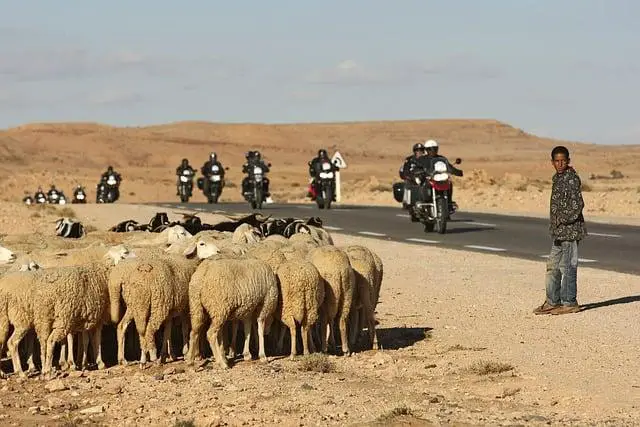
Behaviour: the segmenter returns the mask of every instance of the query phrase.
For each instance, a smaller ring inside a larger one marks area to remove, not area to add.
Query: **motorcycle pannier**
[[[404,189],[405,183],[403,182],[397,182],[392,185],[393,191],[393,196],[395,200],[399,203],[402,203],[404,194]]]

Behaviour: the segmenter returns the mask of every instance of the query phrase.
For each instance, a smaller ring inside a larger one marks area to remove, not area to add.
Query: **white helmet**
[[[436,140],[430,139],[431,140],[427,140],[424,144],[425,149],[432,148],[437,148],[438,146],[438,144]]]

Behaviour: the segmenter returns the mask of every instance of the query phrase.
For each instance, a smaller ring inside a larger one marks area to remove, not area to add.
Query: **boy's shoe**
[[[570,306],[563,305],[552,310],[551,314],[555,315],[566,314],[575,313],[579,312],[582,308],[578,305],[574,305]]]
[[[547,314],[551,314],[552,311],[562,308],[562,306],[560,305],[552,305],[545,301],[541,306],[537,307],[533,310],[533,313],[537,315]]]

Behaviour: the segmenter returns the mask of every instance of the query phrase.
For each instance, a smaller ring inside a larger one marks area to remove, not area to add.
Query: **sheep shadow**
[[[430,327],[392,327],[390,328],[376,328],[376,332],[378,336],[378,343],[382,349],[391,350],[397,350],[415,345],[416,343],[427,340],[431,337],[431,331],[434,329]]]

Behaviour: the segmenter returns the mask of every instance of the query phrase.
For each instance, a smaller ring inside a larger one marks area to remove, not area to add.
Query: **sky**
[[[0,128],[32,122],[55,121],[93,121],[115,125],[145,125],[187,120],[278,123],[449,118],[494,118],[537,135],[605,144],[640,143],[640,24],[640,0],[358,0],[286,1],[151,0],[92,2],[73,0],[0,0]]]

